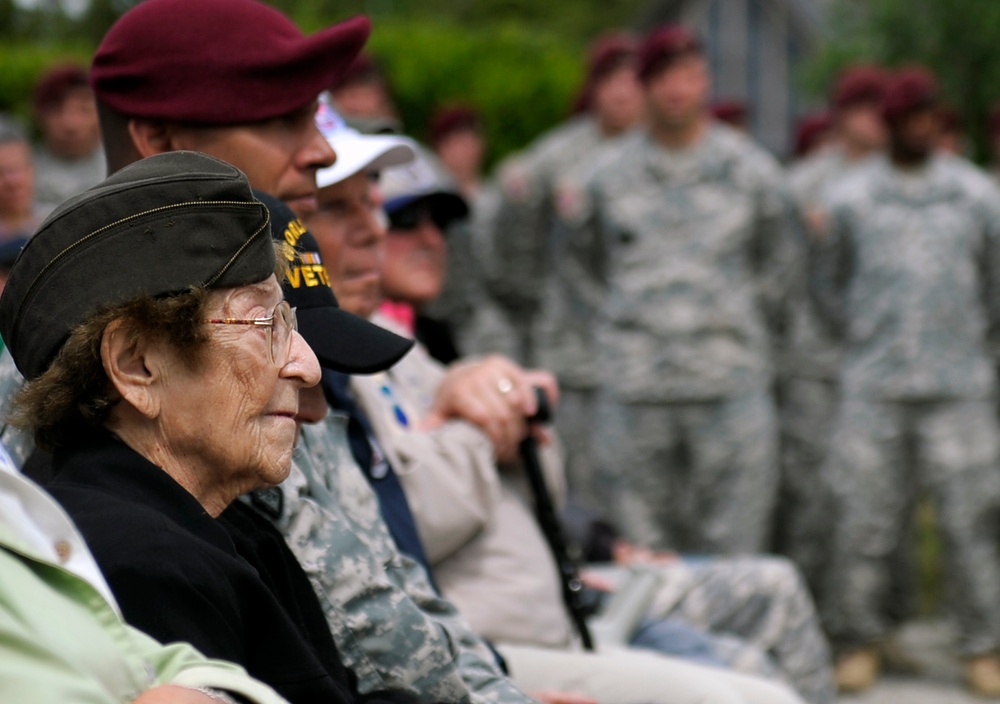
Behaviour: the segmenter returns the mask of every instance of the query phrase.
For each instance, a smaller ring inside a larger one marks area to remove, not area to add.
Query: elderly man
[[[648,107],[648,126],[631,134],[594,161],[580,188],[562,199],[561,217],[569,228],[567,265],[591,274],[582,287],[597,321],[602,396],[592,448],[613,517],[630,538],[647,546],[703,552],[759,552],[767,546],[777,487],[777,431],[772,389],[771,354],[775,335],[780,332],[782,303],[792,284],[798,237],[791,198],[778,165],[765,151],[708,116],[709,67],[700,42],[688,29],[674,25],[654,30],[639,49],[638,72]]]
[[[1000,697],[1000,613],[996,597],[1000,584],[1000,557],[995,536],[1000,495],[1000,436],[996,416],[996,361],[990,335],[1000,322],[1000,193],[988,177],[965,160],[936,151],[939,100],[935,79],[922,69],[906,69],[891,77],[882,111],[890,134],[888,155],[867,162],[839,184],[828,197],[829,227],[818,244],[816,291],[831,324],[843,334],[844,356],[840,370],[841,396],[833,439],[824,472],[840,510],[831,541],[827,620],[832,639],[842,652],[837,678],[844,689],[859,690],[870,686],[879,672],[878,644],[890,630],[880,608],[889,584],[889,559],[900,541],[919,489],[932,499],[944,541],[943,556],[950,585],[948,602],[956,621],[959,653],[967,659],[968,684],[979,694]]]
[[[517,441],[524,437],[527,393],[533,384],[552,385],[546,374],[527,372],[499,357],[461,362],[446,372],[423,351],[407,358],[396,373],[351,382],[371,422],[375,442],[385,456],[384,466],[397,468],[430,561],[446,593],[460,599],[471,618],[504,644],[502,651],[511,666],[514,679],[532,688],[572,684],[602,701],[689,696],[703,670],[681,666],[672,660],[635,653],[597,656],[564,650],[569,627],[558,594],[558,583],[549,567],[551,558],[529,513],[514,495],[497,485],[496,456],[508,466],[517,465]],[[422,303],[435,295],[442,287],[445,242],[440,229],[465,208],[453,191],[439,182],[440,172],[421,158],[413,164],[385,171],[386,206],[395,224],[384,265],[393,269],[389,293],[403,306]],[[371,314],[379,303],[379,281],[385,235],[370,209],[378,200],[362,168],[344,169],[337,165],[319,172],[320,210],[309,222],[326,255],[342,264],[333,268],[332,284],[355,312]],[[535,579],[513,580],[496,572],[500,564],[484,557],[483,581],[456,579],[450,558],[457,551],[497,556],[477,536],[493,521],[504,536],[515,535],[510,574],[538,573]],[[364,144],[337,129],[330,142],[341,154]],[[776,690],[740,690],[748,681],[737,677],[735,689],[749,698],[776,696]],[[517,612],[519,604],[532,604],[531,618],[504,618]],[[390,310],[412,327],[413,313],[395,305]],[[324,214],[327,208],[351,216],[335,218]],[[376,488],[382,480],[377,473],[367,473]],[[657,691],[670,683],[675,694],[667,695]],[[504,510],[493,508],[502,492]],[[308,444],[314,431],[307,427],[303,433]],[[770,587],[785,593],[780,579]],[[793,609],[807,618],[809,607]],[[368,283],[364,295],[359,295],[361,281]],[[425,399],[432,409],[420,405],[415,398]],[[497,378],[509,384],[498,391]],[[821,647],[820,668],[826,667]],[[461,397],[458,388],[472,389]],[[531,583],[542,589],[532,593]]]
[[[358,18],[306,37],[285,17],[265,4],[249,0],[148,0],[125,14],[110,30],[96,53],[90,75],[98,101],[109,168],[114,171],[146,155],[184,148],[202,150],[242,168],[252,184],[305,213],[316,210],[315,170],[333,163],[335,155],[313,121],[318,92],[334,80],[359,51],[368,33],[368,21]],[[324,568],[321,598],[338,649],[348,667],[356,673],[361,692],[401,688],[427,701],[498,701],[524,704],[530,700],[505,677],[488,650],[451,605],[436,596],[420,567],[400,557],[377,513],[365,527],[329,514],[307,494],[294,502],[307,515],[323,515],[321,539],[333,546],[335,561]],[[5,425],[3,435],[20,465],[32,452],[31,440]],[[0,390],[5,401],[21,381],[5,355]],[[344,491],[334,503],[338,511],[364,510],[365,495]],[[290,508],[293,496],[276,491],[258,498],[257,505]],[[301,276],[309,291],[324,279],[321,264]],[[225,44],[220,44],[217,27],[226,27]],[[359,473],[356,479],[370,492]]]

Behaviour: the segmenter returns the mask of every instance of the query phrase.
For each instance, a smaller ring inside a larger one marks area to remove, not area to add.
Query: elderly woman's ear
[[[157,388],[166,365],[166,347],[159,339],[136,336],[124,320],[119,318],[109,323],[104,332],[101,342],[101,360],[108,378],[120,397],[145,418],[154,419],[159,415],[161,398]],[[120,403],[117,412],[123,412]]]

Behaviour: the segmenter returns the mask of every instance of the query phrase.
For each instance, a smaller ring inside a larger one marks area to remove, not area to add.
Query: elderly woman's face
[[[210,324],[210,338],[199,366],[193,370],[177,359],[164,374],[161,396],[160,434],[170,454],[186,465],[213,476],[198,478],[201,483],[211,482],[231,487],[233,496],[259,486],[277,484],[288,475],[295,436],[299,389],[317,384],[321,375],[316,357],[301,336],[293,331],[287,345],[282,342],[280,319],[272,330],[260,325],[232,324]],[[262,283],[210,294],[207,319],[244,321],[269,317],[282,300],[282,291],[274,276]],[[271,334],[275,340],[272,353]]]

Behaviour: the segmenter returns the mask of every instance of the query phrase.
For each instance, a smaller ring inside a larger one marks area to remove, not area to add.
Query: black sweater
[[[359,697],[354,676],[342,663],[311,584],[278,532],[252,510],[236,501],[216,520],[210,516],[191,494],[155,465],[109,435],[102,435],[86,446],[56,453],[54,460],[55,476],[48,488],[73,518],[95,556],[128,622],[163,642],[182,641],[190,643],[207,656],[235,662],[294,704],[348,704],[362,700],[406,703],[412,699],[401,692]]]

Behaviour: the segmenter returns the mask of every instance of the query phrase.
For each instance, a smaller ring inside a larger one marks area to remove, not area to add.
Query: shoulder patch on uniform
[[[250,492],[250,498],[252,506],[269,517],[274,519],[278,519],[282,516],[284,501],[283,493],[280,487],[277,486],[264,489],[258,489]]]

